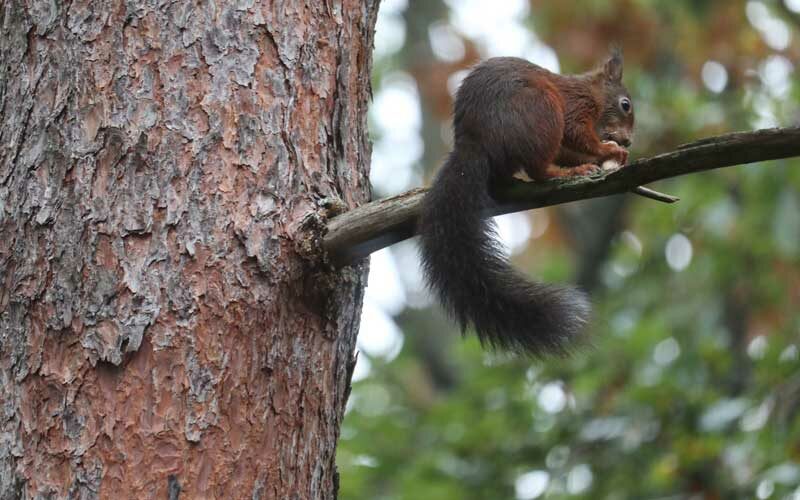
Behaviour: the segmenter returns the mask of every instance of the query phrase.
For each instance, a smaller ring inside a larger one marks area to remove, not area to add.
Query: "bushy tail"
[[[498,348],[540,357],[549,354],[567,354],[581,334],[590,313],[590,306],[585,294],[575,289],[533,282],[528,280],[509,265],[495,239],[495,230],[491,219],[483,218],[482,213],[494,203],[488,193],[490,164],[480,154],[461,154],[453,152],[440,171],[432,187],[424,198],[419,228],[422,260],[429,286],[438,296],[443,306],[460,324],[463,332],[471,323],[482,343]]]

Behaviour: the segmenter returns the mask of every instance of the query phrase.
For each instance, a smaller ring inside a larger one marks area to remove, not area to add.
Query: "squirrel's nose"
[[[620,145],[626,148],[630,147],[632,143],[631,139],[627,137],[620,137],[616,142]]]

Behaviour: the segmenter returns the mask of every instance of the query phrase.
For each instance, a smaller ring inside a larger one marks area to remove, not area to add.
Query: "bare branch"
[[[498,204],[487,211],[487,216],[496,215],[637,190],[638,186],[659,180],[719,168],[796,156],[800,156],[800,126],[729,134],[703,139],[696,142],[680,146],[677,150],[648,158],[640,159],[621,169],[590,177],[584,177],[540,183],[513,181],[492,193]],[[425,189],[416,189],[397,196],[372,202],[333,218],[328,225],[323,245],[331,259],[336,265],[345,265],[364,257],[379,249],[413,236],[416,221]]]
[[[630,191],[635,194],[637,194],[643,197],[651,199],[665,203],[670,204],[674,203],[680,200],[678,197],[664,193],[645,187],[639,186]]]

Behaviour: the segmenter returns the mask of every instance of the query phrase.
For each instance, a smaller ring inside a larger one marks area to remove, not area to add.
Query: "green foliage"
[[[484,352],[472,335],[461,341],[454,326],[417,318],[437,315],[436,306],[396,318],[407,340],[400,355],[387,364],[373,357],[370,375],[355,383],[342,429],[338,458],[343,499],[626,498],[800,498],[800,160],[793,159],[687,176],[656,186],[682,198],[675,206],[632,197],[620,216],[622,224],[609,245],[607,257],[597,266],[598,284],[592,292],[596,312],[592,328],[593,347],[568,358],[537,362]],[[796,66],[800,49],[800,16],[779,2],[667,1],[629,1],[617,2],[532,2],[529,25],[558,52],[563,68],[583,67],[613,40],[622,40],[626,53],[626,80],[637,106],[637,135],[634,157],[656,153],[703,136],[770,123],[788,125],[800,118],[798,67],[791,68],[790,89],[778,92],[764,81],[764,63],[777,56]],[[566,280],[587,249],[571,246],[555,216],[548,228],[516,262],[546,280]],[[765,6],[791,33],[791,44],[781,51],[767,46],[744,12],[753,3]],[[719,94],[706,89],[700,75],[707,60],[719,61],[727,69],[729,82]],[[394,53],[390,64],[380,60],[375,68],[419,68],[421,61]],[[449,385],[435,382],[438,356],[446,358],[454,377]],[[430,80],[413,70],[423,101],[436,93]],[[445,339],[443,348],[433,354],[418,340],[433,336]],[[627,21],[609,33],[609,21],[621,17]]]

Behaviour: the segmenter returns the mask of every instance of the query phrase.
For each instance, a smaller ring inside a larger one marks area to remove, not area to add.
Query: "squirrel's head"
[[[601,140],[607,140],[614,141],[626,148],[630,146],[633,138],[634,112],[632,99],[622,82],[623,68],[623,58],[621,49],[614,47],[610,56],[601,67],[593,72],[592,77],[597,79],[598,85],[601,95],[601,104],[603,108],[600,116],[595,125],[596,131]]]

